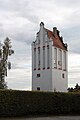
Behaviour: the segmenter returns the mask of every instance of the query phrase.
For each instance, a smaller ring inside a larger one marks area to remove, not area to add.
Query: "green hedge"
[[[80,112],[80,94],[78,93],[61,93],[45,92],[37,92],[25,91],[9,90],[0,90],[0,116],[19,116],[36,115],[43,115],[50,114],[55,115],[64,114],[62,115],[67,114],[78,114],[79,116]]]

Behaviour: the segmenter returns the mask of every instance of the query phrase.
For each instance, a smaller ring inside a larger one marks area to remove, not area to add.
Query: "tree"
[[[80,92],[80,87],[78,83],[77,82],[74,88],[68,88],[68,92]]]
[[[77,82],[76,85],[74,89],[80,90],[80,87]]]
[[[12,63],[8,62],[8,56],[12,55],[14,52],[11,48],[12,46],[11,47],[11,42],[9,38],[7,37],[4,41],[4,42],[2,45],[0,42],[0,89],[4,89],[7,88],[7,85],[5,81],[5,76],[7,76],[7,68],[10,69],[11,69],[11,64]]]
[[[68,88],[68,92],[73,92],[74,89],[71,87],[72,88]]]

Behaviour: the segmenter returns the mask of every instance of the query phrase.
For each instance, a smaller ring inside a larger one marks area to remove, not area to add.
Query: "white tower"
[[[67,56],[68,58],[67,44],[65,44],[63,43],[63,39],[64,38],[60,37],[59,32],[56,27],[53,28],[53,32],[45,28],[44,29],[44,24],[42,21],[40,24],[40,29],[38,33],[37,34],[36,39],[32,44],[32,90],[50,91],[57,92],[67,92],[68,84],[68,65]]]

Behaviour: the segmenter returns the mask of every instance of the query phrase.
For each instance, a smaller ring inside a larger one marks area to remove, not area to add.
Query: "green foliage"
[[[10,70],[11,69],[11,65],[9,61],[8,63],[8,56],[12,55],[14,52],[11,48],[11,42],[9,38],[7,37],[4,41],[4,42],[2,45],[0,42],[0,89],[4,89],[8,87],[7,86],[5,80],[5,76],[7,76],[7,66]]]
[[[65,114],[80,114],[80,95],[79,93],[73,94],[75,93],[60,93],[44,92],[35,92],[25,91],[9,90],[0,90],[0,116],[20,116],[35,115],[35,114],[38,115],[43,114],[41,115],[50,114],[54,115]]]
[[[1,83],[3,82],[0,82],[0,89],[7,89],[7,86],[5,82]]]
[[[68,88],[68,92],[80,92],[80,86],[78,84],[78,82],[74,88],[70,87],[72,88]]]

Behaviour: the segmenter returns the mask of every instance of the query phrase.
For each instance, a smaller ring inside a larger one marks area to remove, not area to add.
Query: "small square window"
[[[40,77],[40,74],[37,74],[37,77]]]
[[[62,78],[65,78],[64,72],[62,75]]]
[[[37,90],[40,91],[40,87],[37,87]]]

